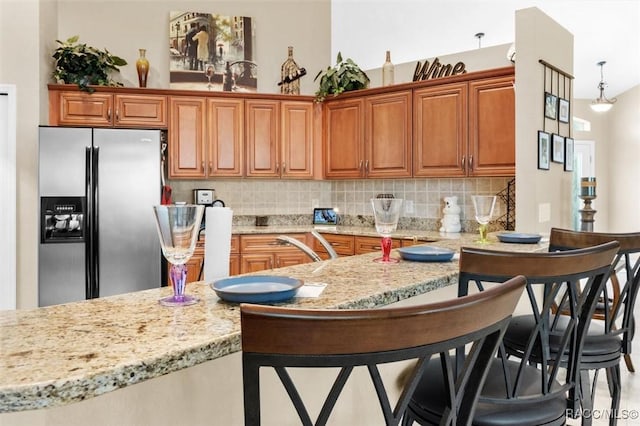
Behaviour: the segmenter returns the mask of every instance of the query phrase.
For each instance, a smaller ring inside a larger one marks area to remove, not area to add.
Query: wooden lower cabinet
[[[229,270],[229,276],[240,275],[241,266],[241,262],[240,247],[239,248],[240,241],[240,237],[237,235],[233,235],[231,239],[230,259]]]
[[[263,234],[259,235],[240,235],[240,273],[258,272],[264,270],[289,266],[311,262],[310,258],[297,248],[280,244],[276,239],[279,234]],[[306,244],[307,240],[307,234],[286,234],[289,236],[298,239]]]
[[[333,248],[339,256],[350,256],[354,254],[354,237],[351,235],[343,235],[323,233],[322,235]],[[321,245],[319,241],[314,238],[313,241],[313,250],[323,259],[328,259],[329,257],[323,246]]]
[[[331,234],[327,233],[322,235],[332,246],[339,256],[349,256],[373,252],[381,250],[380,245],[381,238],[378,237]],[[395,238],[392,241],[392,248],[398,248],[407,245],[411,245],[419,243],[412,240],[406,240]],[[319,254],[322,259],[327,259],[328,255],[320,243],[314,239],[313,246],[314,251]]]
[[[381,251],[381,237],[376,237],[354,236],[354,243],[355,249],[354,254],[356,255],[368,253],[373,252]],[[393,238],[392,241],[392,249],[401,247],[401,240]]]

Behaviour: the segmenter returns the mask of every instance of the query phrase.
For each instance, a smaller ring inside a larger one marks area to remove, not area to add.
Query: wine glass
[[[159,303],[165,306],[181,306],[194,304],[198,302],[198,298],[185,294],[187,270],[186,264],[193,254],[195,249],[204,210],[204,205],[160,205],[154,207],[157,229],[163,254],[169,263],[171,263],[170,274],[173,290],[173,295],[160,299]]]
[[[475,219],[480,224],[479,229],[480,239],[476,242],[483,243],[488,243],[487,234],[487,225],[490,221],[493,214],[497,196],[479,195],[474,195],[472,198],[475,211]]]
[[[375,262],[388,264],[389,263],[398,263],[399,259],[390,258],[390,252],[392,243],[391,234],[396,230],[403,202],[403,199],[389,198],[376,198],[370,200],[373,208],[375,220],[376,230],[382,237],[381,244],[383,254],[381,258],[374,259]]]
[[[210,64],[205,64],[204,69],[205,67],[205,74],[208,80],[208,90],[211,90],[213,86],[211,83],[211,79],[214,75],[215,69],[214,71],[214,66]]]

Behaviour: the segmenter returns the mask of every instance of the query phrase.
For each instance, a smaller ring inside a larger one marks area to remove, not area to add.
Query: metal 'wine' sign
[[[435,58],[431,64],[428,60],[423,64],[419,61],[418,61],[414,72],[413,81],[418,81],[456,75],[466,73],[465,65],[463,62],[459,62],[454,65],[448,64],[440,64],[439,58]]]

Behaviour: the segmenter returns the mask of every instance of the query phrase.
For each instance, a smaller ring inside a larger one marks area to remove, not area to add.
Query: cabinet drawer
[[[361,254],[379,251],[381,250],[380,244],[382,239],[378,237],[364,237],[356,236],[355,239],[355,254]],[[392,249],[401,247],[401,240],[397,239],[392,239]]]
[[[261,235],[240,235],[240,251],[242,254],[249,253],[267,253],[288,251],[293,252],[299,251],[300,250],[289,245],[283,245],[276,239],[279,234],[265,234]],[[288,236],[297,239],[306,244],[306,234],[287,234]]]
[[[350,235],[322,234],[321,234],[331,245],[334,249],[338,255],[345,256],[349,256],[354,255],[354,237]],[[317,253],[322,254],[327,254],[320,242],[314,238],[313,244],[313,248]]]

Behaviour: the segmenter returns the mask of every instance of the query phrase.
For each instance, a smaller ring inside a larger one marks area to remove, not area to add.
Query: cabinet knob
[[[211,161],[209,163],[209,174],[213,174],[213,165]]]
[[[359,164],[358,169],[362,175],[363,167],[363,160],[360,160]]]
[[[116,109],[116,113],[115,120],[118,121],[119,121],[119,111],[120,110]]]
[[[284,161],[282,164],[282,173],[285,173],[286,171],[286,164]]]
[[[472,154],[469,158],[469,167],[470,171],[473,170],[473,158]]]
[[[279,163],[276,162],[275,166],[275,170],[277,174],[279,171]]]
[[[202,171],[204,172],[205,170],[205,163],[206,162],[202,161],[201,166]]]
[[[111,108],[108,108],[107,114],[107,118],[110,122],[111,118]]]
[[[461,161],[461,163],[463,171],[465,170],[465,166],[466,158],[465,156],[462,156]]]
[[[366,160],[365,163],[365,174],[368,174],[369,170],[369,160]]]

